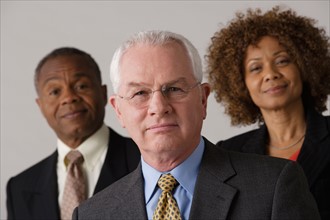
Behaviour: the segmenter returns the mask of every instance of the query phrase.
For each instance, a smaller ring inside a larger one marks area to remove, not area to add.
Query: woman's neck
[[[263,112],[263,117],[269,133],[268,151],[267,151],[270,156],[274,156],[288,159],[297,151],[301,148],[304,138],[306,131],[306,122],[304,109],[302,105],[300,105],[293,108],[283,109],[275,111],[271,111]]]

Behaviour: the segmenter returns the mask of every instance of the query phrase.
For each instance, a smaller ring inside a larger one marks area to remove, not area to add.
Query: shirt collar
[[[79,150],[82,154],[84,158],[84,162],[87,167],[92,169],[101,156],[102,154],[107,148],[109,140],[109,129],[103,124],[99,130],[98,130],[91,136],[75,149],[75,150]],[[64,159],[68,152],[72,150],[71,148],[64,143],[59,139],[57,139],[57,143],[58,157],[60,161],[63,161],[62,165],[65,166],[64,163]]]
[[[204,140],[201,136],[200,142],[197,147],[191,155],[184,161],[179,165],[172,170],[170,172],[184,189],[192,195],[193,195],[196,181],[197,179],[198,172],[205,146]],[[142,173],[143,172],[145,187],[144,185],[145,193],[145,200],[147,204],[154,193],[157,185],[157,182],[159,178],[163,173],[155,169],[145,162],[141,156]],[[164,172],[167,173],[169,172]]]

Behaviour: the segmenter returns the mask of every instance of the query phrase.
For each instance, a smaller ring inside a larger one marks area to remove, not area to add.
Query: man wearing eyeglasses
[[[206,116],[207,100],[211,90],[208,83],[202,83],[202,67],[200,57],[195,47],[183,36],[165,31],[138,32],[118,48],[113,57],[110,69],[110,76],[115,94],[109,99],[122,126],[126,128],[140,150],[142,158],[137,169],[78,207],[74,212],[73,219],[319,219],[319,214],[314,200],[309,191],[305,177],[300,167],[292,161],[256,155],[234,153],[217,148],[201,135],[202,124]]]

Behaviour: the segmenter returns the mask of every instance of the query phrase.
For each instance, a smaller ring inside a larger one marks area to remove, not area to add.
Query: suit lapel
[[[330,133],[328,125],[329,124],[325,118],[318,114],[313,110],[308,110],[307,115],[307,129],[305,139],[299,156],[297,160],[303,168],[309,182],[310,187],[312,186],[319,175],[324,170],[326,166],[328,161],[330,161],[330,140],[327,135]]]
[[[115,133],[112,129],[108,129],[110,130],[109,137],[110,135],[109,140],[107,152],[105,160],[101,170],[101,172],[98,180],[93,194],[95,194],[108,186],[114,182],[122,177],[128,172],[127,169],[126,161],[125,146],[122,146],[118,147],[118,145],[123,145],[124,142],[125,144],[125,140],[122,140],[120,136]]]
[[[33,188],[24,190],[23,192],[23,196],[26,202],[29,207],[28,208],[31,212],[31,216],[36,219],[44,219],[45,217],[48,219],[59,219],[58,193],[57,180],[56,167],[57,159],[58,155],[56,150],[46,161],[41,171],[36,178]]]
[[[233,199],[237,192],[237,190],[224,182],[233,176],[237,174],[231,165],[229,158],[225,152],[221,150],[220,151],[215,149],[214,145],[205,139],[205,149],[198,176],[195,188],[191,210],[189,219],[212,219],[215,215],[220,219],[225,219],[228,213]]]
[[[147,219],[146,207],[145,206],[144,187],[142,171],[141,165],[140,163],[134,172],[125,177],[125,181],[121,181],[120,188],[121,189],[116,196],[119,201],[116,205],[118,210],[120,210],[120,214],[122,219]],[[113,216],[108,216],[109,219],[113,218]]]

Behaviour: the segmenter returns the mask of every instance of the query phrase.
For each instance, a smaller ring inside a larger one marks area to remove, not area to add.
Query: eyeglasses
[[[157,90],[152,90],[148,88],[137,88],[132,91],[131,94],[126,97],[118,95],[117,93],[117,96],[122,99],[127,100],[130,104],[136,106],[134,107],[142,108],[147,106],[153,94],[158,91],[161,92],[168,102],[173,102],[178,101],[186,97],[190,91],[202,83],[198,82],[193,85],[188,87],[182,83],[176,83],[165,85],[162,86],[161,89]]]

